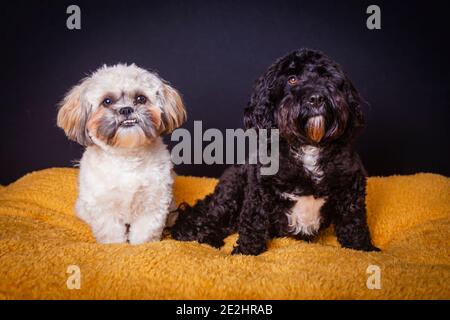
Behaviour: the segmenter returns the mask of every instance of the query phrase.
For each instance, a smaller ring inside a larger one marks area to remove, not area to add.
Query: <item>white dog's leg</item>
[[[167,214],[154,214],[148,213],[141,215],[131,224],[128,237],[130,244],[141,244],[147,242],[158,241],[161,239],[162,233],[165,225]]]
[[[92,204],[78,199],[76,203],[76,208],[77,216],[89,225],[98,243],[125,243],[127,240],[127,229],[124,223],[120,223],[113,215],[103,214],[106,212],[112,212],[113,209],[108,206],[102,205],[99,203]]]
[[[95,222],[91,224],[93,232],[96,238],[98,243],[108,244],[111,243],[125,243],[127,240],[127,230],[126,226],[122,223],[120,223],[114,219],[106,219],[104,220]]]

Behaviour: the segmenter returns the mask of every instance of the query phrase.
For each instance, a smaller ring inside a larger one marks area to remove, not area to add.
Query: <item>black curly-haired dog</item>
[[[240,235],[232,254],[258,255],[266,250],[268,240],[274,237],[290,236],[309,241],[322,229],[333,223],[338,240],[343,247],[367,251],[379,251],[372,243],[366,219],[365,197],[366,173],[359,157],[352,147],[353,141],[364,125],[360,96],[341,67],[322,53],[314,50],[302,49],[293,52],[277,60],[256,83],[249,105],[245,110],[244,122],[246,128],[265,129],[278,128],[280,133],[279,150],[279,171],[274,175],[260,175],[260,165],[245,164],[231,167],[224,172],[214,192],[192,206],[184,205],[179,208],[179,217],[171,231],[173,238],[186,241],[195,240],[217,247],[223,246],[225,237],[237,231]]]

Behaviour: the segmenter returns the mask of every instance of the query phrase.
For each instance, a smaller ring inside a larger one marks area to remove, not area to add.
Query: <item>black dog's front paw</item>
[[[362,251],[371,252],[379,252],[382,250],[377,247],[373,245],[371,245],[366,247],[365,247],[361,249]]]
[[[300,234],[295,235],[295,239],[298,240],[309,242],[312,242],[316,237],[316,235],[308,235],[300,233]]]
[[[203,236],[199,237],[198,241],[201,243],[205,243],[211,246],[216,248],[220,248],[224,245],[224,241],[222,237],[218,237],[211,235],[205,235],[207,236]]]
[[[367,244],[367,245],[358,246],[352,245],[343,245],[343,247],[356,250],[368,252],[379,252],[382,250],[377,247],[371,244]]]
[[[240,254],[245,255],[251,255],[256,256],[262,253],[267,250],[266,246],[247,246],[239,245],[234,247],[231,254],[234,255]]]

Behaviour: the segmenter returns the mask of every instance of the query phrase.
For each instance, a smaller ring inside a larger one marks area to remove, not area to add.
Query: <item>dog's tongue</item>
[[[307,122],[306,127],[306,131],[309,138],[315,142],[320,142],[323,137],[325,133],[325,120],[323,116],[317,116],[310,118]]]

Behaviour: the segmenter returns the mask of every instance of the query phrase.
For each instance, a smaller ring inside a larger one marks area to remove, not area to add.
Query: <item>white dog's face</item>
[[[155,74],[133,65],[123,65],[119,64],[111,67],[104,66],[85,79],[68,93],[61,104],[57,121],[58,126],[62,128],[70,139],[86,146],[94,144],[119,148],[138,148],[150,144],[154,138],[164,133],[169,133],[182,124],[186,118],[186,113],[180,96],[176,90],[171,87]]]

